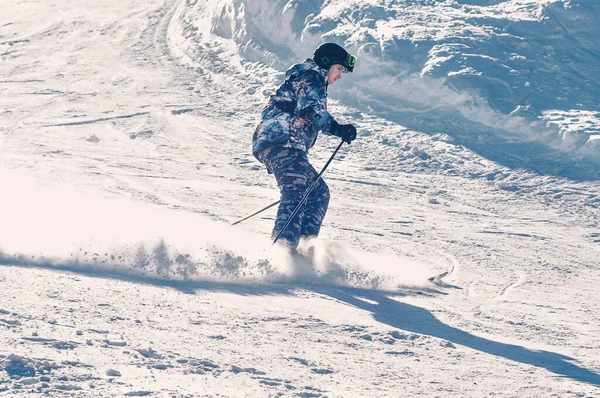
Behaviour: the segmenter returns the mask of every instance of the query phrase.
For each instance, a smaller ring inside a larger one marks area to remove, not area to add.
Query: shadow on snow
[[[360,309],[371,312],[375,320],[401,330],[439,338],[485,353],[525,364],[543,368],[558,375],[577,381],[600,386],[600,375],[589,370],[573,364],[574,359],[564,355],[553,352],[540,350],[532,350],[522,346],[498,342],[477,336],[445,324],[434,317],[428,310],[412,305],[396,301],[383,292],[371,291],[361,291],[360,296],[376,302],[378,304],[371,304],[355,297],[353,289],[343,289],[332,287],[325,287],[314,290]]]
[[[417,295],[446,294],[433,289],[407,289],[391,292],[326,285],[308,284],[276,284],[216,282],[206,281],[178,281],[120,272],[107,269],[83,269],[79,267],[42,264],[28,264],[24,261],[18,262],[0,257],[0,266],[22,267],[44,269],[75,273],[91,277],[119,280],[175,289],[188,294],[194,294],[199,291],[221,291],[241,295],[294,295],[297,290],[309,290],[321,295],[333,298],[341,302],[369,312],[379,322],[401,330],[438,338],[485,353],[517,362],[545,369],[558,375],[580,382],[600,386],[600,374],[576,365],[573,358],[550,351],[534,350],[517,345],[498,342],[477,336],[445,324],[433,316],[431,312],[423,308],[394,300],[390,297]],[[357,296],[369,299],[373,304],[357,298]]]

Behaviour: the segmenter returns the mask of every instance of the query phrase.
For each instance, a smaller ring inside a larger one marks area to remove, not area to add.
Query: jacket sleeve
[[[302,73],[295,79],[293,79],[292,84],[297,97],[295,113],[306,120],[315,127],[317,131],[321,130],[324,134],[331,135],[330,127],[334,119],[327,110],[327,92],[321,76],[315,71],[310,71],[306,73]]]

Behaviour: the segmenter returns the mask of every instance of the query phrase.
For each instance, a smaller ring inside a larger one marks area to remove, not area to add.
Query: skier
[[[338,45],[333,43],[324,43],[315,50],[313,58],[292,66],[287,70],[285,81],[270,98],[262,113],[262,120],[255,130],[253,137],[253,155],[275,176],[281,195],[281,199],[271,239],[276,238],[318,175],[307,159],[307,152],[314,145],[320,130],[325,134],[339,137],[349,145],[356,137],[356,128],[351,124],[340,124],[327,112],[327,88],[341,79],[343,73],[353,71],[357,58]],[[330,197],[329,188],[321,178],[310,193],[305,204],[281,234],[278,241],[289,251],[294,254],[301,238],[307,239],[318,236],[327,209]]]

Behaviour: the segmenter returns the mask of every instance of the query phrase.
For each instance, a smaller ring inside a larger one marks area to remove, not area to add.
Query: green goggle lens
[[[356,57],[353,55],[348,55],[347,62],[347,63],[350,67],[354,67],[356,62]]]

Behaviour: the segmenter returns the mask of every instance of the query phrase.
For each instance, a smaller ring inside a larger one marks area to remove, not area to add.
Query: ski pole
[[[235,223],[229,224],[232,226],[236,225],[260,213],[280,203],[282,201],[280,200],[279,200],[275,202],[254,213],[234,222]],[[339,149],[339,147],[338,147],[329,161],[328,161],[319,174],[319,177],[323,174],[325,170]],[[341,148],[341,143],[340,146]]]
[[[304,203],[307,199],[310,193],[321,177],[327,168],[334,158],[337,153],[344,143],[345,141],[342,140],[329,159],[317,177],[312,183],[308,189],[304,196],[291,215],[286,223],[283,227],[279,232],[273,242],[273,246],[275,244],[281,235],[289,225]]]
[[[282,201],[280,200],[277,201],[252,214],[241,219],[231,224],[231,226],[237,225],[238,224],[260,213],[280,203]]]

